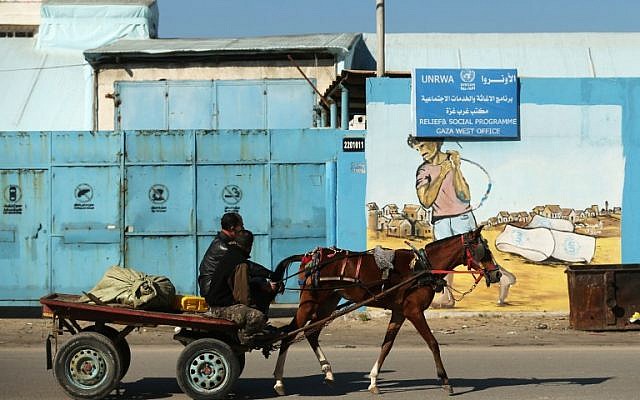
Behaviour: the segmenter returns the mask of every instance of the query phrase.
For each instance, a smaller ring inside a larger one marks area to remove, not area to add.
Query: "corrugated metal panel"
[[[234,38],[181,39],[183,38],[144,40],[135,39],[129,40],[120,40],[107,45],[85,51],[86,59],[93,59],[101,55],[124,53],[140,53],[155,54],[181,52],[224,51],[228,50],[241,51],[255,50],[260,51],[283,50],[322,49],[332,50],[341,52],[348,51],[355,42],[362,36],[358,33],[338,33],[334,34],[322,34],[292,35]]]
[[[92,104],[92,69],[85,61],[80,51],[73,52],[69,51],[43,52],[35,49],[35,39],[31,38],[0,39],[0,86],[3,92],[13,94],[0,96],[0,131],[75,130],[91,130]]]
[[[640,77],[640,64],[634,61],[640,47],[640,33],[501,33],[457,34],[424,33],[426,34],[387,34],[385,63],[387,71],[409,71],[414,68],[517,68],[520,77]],[[376,47],[376,34],[363,34],[364,40],[369,50],[375,57]]]

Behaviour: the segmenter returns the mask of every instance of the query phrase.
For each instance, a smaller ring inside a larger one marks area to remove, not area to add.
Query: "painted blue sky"
[[[386,28],[388,33],[413,32],[625,32],[639,31],[640,0],[541,0],[528,2],[508,0],[386,0]],[[375,0],[324,0],[320,1],[298,0],[158,0],[160,15],[159,36],[164,38],[175,37],[237,37],[315,33],[352,32],[375,32]]]

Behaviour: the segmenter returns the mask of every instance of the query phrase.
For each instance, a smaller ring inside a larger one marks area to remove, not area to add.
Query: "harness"
[[[311,287],[318,287],[320,282],[333,281],[342,282],[359,283],[360,272],[362,264],[363,258],[369,252],[351,252],[347,250],[341,250],[334,248],[315,248],[312,252],[305,254],[301,260],[301,265],[304,269],[304,277],[298,280],[299,286],[303,286],[309,281]],[[339,272],[337,276],[321,277],[320,274],[323,266],[341,259],[342,260]],[[354,276],[347,276],[346,271],[349,260],[357,257]]]

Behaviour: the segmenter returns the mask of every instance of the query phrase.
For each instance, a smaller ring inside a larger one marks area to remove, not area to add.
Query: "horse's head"
[[[465,263],[468,268],[482,271],[488,287],[491,283],[499,283],[501,276],[500,267],[496,262],[489,248],[487,240],[481,236],[482,225],[475,230],[461,235],[464,246],[465,256]]]

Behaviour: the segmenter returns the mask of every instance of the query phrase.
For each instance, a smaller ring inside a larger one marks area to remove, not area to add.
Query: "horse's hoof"
[[[329,379],[325,378],[324,381],[324,382],[327,386],[332,387],[334,386],[334,381],[335,383],[334,379]]]
[[[380,394],[380,391],[378,387],[376,386],[370,386],[368,389],[371,393],[376,395]]]
[[[274,389],[277,394],[277,395],[281,396],[285,396],[286,394],[283,385],[274,385]]]
[[[442,387],[445,392],[447,392],[448,395],[453,395],[454,392],[452,386],[450,385],[443,385]]]

